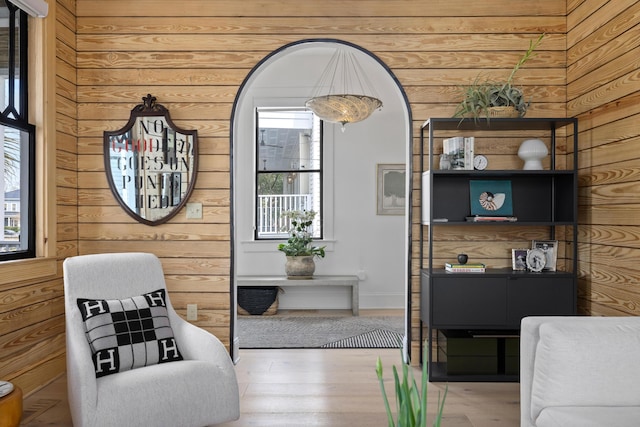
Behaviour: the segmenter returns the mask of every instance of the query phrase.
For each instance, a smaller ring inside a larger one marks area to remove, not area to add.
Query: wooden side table
[[[23,397],[22,390],[17,386],[15,384],[13,390],[8,394],[0,398],[0,427],[18,427],[22,418],[23,404]]]

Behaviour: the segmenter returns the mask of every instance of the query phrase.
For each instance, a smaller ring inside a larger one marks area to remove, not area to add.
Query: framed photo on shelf
[[[470,190],[470,199],[471,215],[490,216],[509,216],[513,215],[512,187],[510,180],[469,180]]]
[[[526,263],[526,259],[527,255],[529,249],[525,248],[519,248],[517,249],[512,249],[512,269],[518,271],[523,271],[527,269]]]
[[[532,249],[539,249],[545,253],[546,259],[544,270],[552,271],[556,271],[558,240],[533,240],[532,245]]]
[[[404,215],[406,203],[406,168],[404,164],[377,164],[377,215]]]

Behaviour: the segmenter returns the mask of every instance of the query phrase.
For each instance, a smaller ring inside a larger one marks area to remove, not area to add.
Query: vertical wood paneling
[[[639,170],[640,166],[640,59],[640,3],[634,0],[574,1],[568,17],[567,76],[568,114],[580,118],[580,234],[579,257],[580,283],[579,304],[582,312],[592,315],[640,315],[640,289],[637,284],[640,271],[637,261],[640,256],[637,227],[640,214]]]

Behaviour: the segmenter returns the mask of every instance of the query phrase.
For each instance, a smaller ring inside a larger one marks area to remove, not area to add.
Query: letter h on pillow
[[[174,337],[169,321],[166,305],[166,296],[164,288],[149,293],[121,300],[101,300],[77,298],[77,304],[83,318],[87,339],[91,348],[96,377],[100,377],[128,370],[160,363],[183,360]]]

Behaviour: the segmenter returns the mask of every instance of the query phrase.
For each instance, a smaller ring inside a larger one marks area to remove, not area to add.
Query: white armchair
[[[239,418],[239,391],[233,364],[225,347],[216,337],[182,319],[174,310],[167,295],[166,308],[175,341],[184,360],[150,365],[96,378],[96,368],[92,359],[92,350],[87,340],[83,317],[77,303],[78,298],[102,300],[121,300],[166,288],[161,262],[155,255],[142,253],[119,253],[79,256],[66,259],[63,265],[64,279],[67,357],[67,375],[69,402],[73,422],[76,427],[136,426],[199,427],[221,423]]]

